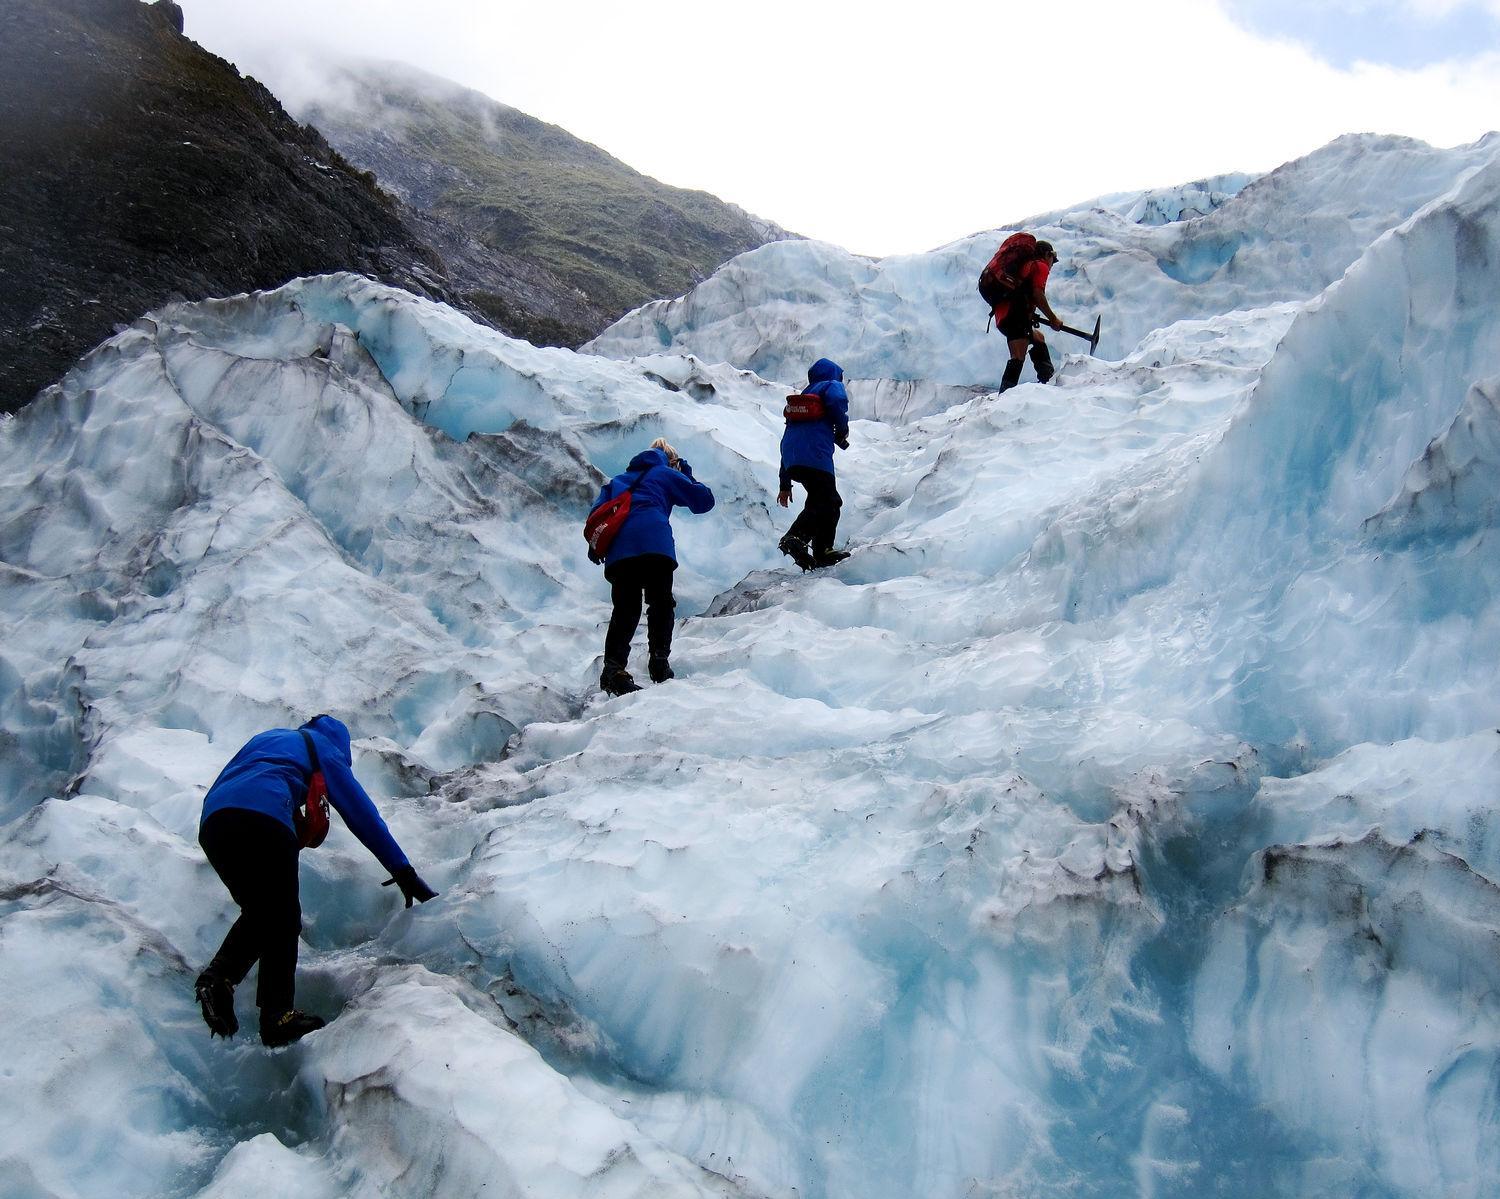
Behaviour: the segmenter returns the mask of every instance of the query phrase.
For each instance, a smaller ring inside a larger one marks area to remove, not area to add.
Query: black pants
[[[826,553],[833,546],[841,511],[842,501],[836,487],[835,476],[830,472],[806,466],[793,466],[785,472],[791,480],[802,484],[807,493],[804,506],[788,531],[789,536],[808,542],[814,554]]]
[[[643,596],[647,610],[648,648],[650,657],[665,658],[670,656],[675,608],[672,586],[672,576],[677,564],[668,556],[657,554],[644,554],[620,560],[606,568],[606,579],[611,583],[613,608],[605,643],[605,662],[624,668],[628,663],[631,641],[640,622]]]
[[[263,1013],[277,1014],[292,1009],[301,918],[298,883],[298,845],[292,831],[270,816],[249,810],[225,808],[211,814],[201,827],[199,841],[208,859],[242,911],[207,969],[235,986],[244,979],[253,964],[260,962],[256,1002]]]

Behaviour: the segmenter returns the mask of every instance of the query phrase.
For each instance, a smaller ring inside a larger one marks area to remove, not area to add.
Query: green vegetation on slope
[[[338,68],[329,95],[300,113],[352,161],[373,171],[382,183],[413,205],[452,222],[487,246],[532,260],[583,293],[602,325],[649,300],[682,294],[734,255],[789,235],[704,192],[671,187],[643,175],[602,150],[554,126],[447,81],[395,64],[365,64]]]

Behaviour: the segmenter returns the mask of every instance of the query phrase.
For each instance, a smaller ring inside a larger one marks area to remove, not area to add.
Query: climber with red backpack
[[[647,611],[649,675],[655,684],[675,677],[669,662],[675,607],[671,580],[677,564],[669,513],[674,506],[683,506],[696,515],[710,511],[715,501],[711,490],[693,477],[692,468],[663,437],[630,460],[625,472],[605,483],[584,526],[591,560],[604,563],[613,606],[605,643],[604,662],[598,686],[610,695],[623,695],[642,690],[627,670],[631,642],[641,618],[643,595]]]
[[[819,358],[808,371],[808,385],[801,394],[788,397],[783,413],[786,425],[781,442],[778,505],[790,506],[793,481],[801,484],[807,492],[804,508],[777,546],[805,571],[835,564],[850,555],[832,548],[843,504],[835,483],[834,451],[849,448],[848,399],[842,368],[827,358]]]
[[[1018,384],[1028,350],[1039,382],[1046,384],[1055,373],[1050,354],[1033,314],[1038,308],[1050,327],[1060,331],[1065,327],[1048,302],[1045,289],[1052,265],[1059,259],[1051,243],[1037,240],[1031,233],[1018,232],[1005,240],[980,275],[979,292],[990,308],[997,328],[1008,341],[1009,357],[999,389],[1002,393]]]
[[[347,726],[329,715],[317,715],[296,729],[275,728],[255,735],[234,755],[204,796],[198,843],[241,911],[213,959],[196,980],[196,997],[211,1033],[230,1038],[238,1029],[233,992],[258,960],[257,996],[262,1043],[272,1048],[287,1045],[324,1025],[322,1018],[296,1010],[293,1001],[301,917],[298,880],[299,850],[318,847],[328,831],[330,805],[392,876],[384,885],[398,885],[409,908],[414,900],[426,903],[437,894],[418,876],[351,770],[351,744]]]

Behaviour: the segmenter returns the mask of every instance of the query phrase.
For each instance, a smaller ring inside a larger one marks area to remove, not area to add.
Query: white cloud
[[[930,0],[920,5],[836,7],[807,0],[768,0],[752,9],[670,0],[647,7],[614,3],[482,4],[472,0],[295,2],[291,0],[184,0],[189,34],[277,86],[275,66],[288,43],[408,61],[559,124],[669,183],[705,188],[787,226],[870,254],[916,250],[1099,193],[1173,183],[1222,171],[1267,169],[1351,130],[1403,133],[1446,145],[1474,139],[1500,111],[1500,57],[1410,72],[1364,68],[1340,72],[1294,46],[1256,38],[1231,21],[1215,0],[1179,4],[1147,16],[1114,0],[1077,0],[1038,19],[1005,4]]]

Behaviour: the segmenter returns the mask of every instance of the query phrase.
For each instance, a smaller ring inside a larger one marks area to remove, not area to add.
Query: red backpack
[[[312,771],[305,796],[293,809],[293,822],[300,848],[316,848],[322,844],[328,833],[330,825],[330,815],[326,784],[316,749],[310,734],[305,729],[300,731],[307,748]]]
[[[584,526],[584,536],[589,546],[588,555],[591,562],[598,564],[602,563],[609,548],[630,513],[632,492],[652,467],[648,466],[639,473],[625,491],[614,497],[603,501],[590,511]]]
[[[1037,239],[1031,233],[1019,232],[1008,236],[979,275],[978,291],[991,309],[1000,303],[1012,299],[1021,286],[1020,270],[1037,255]]]
[[[818,421],[824,418],[825,412],[823,399],[816,394],[801,393],[796,395],[788,396],[784,410],[784,417],[788,422],[795,423]]]

